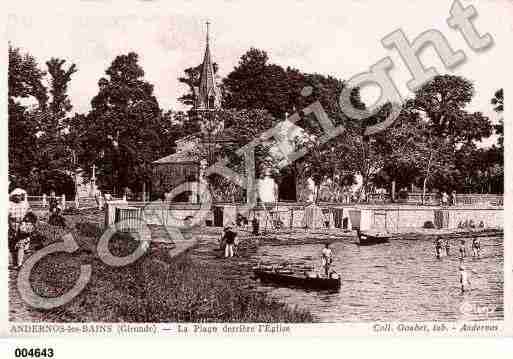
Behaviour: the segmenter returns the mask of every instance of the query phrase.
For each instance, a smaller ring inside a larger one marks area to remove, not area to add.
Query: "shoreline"
[[[243,241],[250,241],[258,245],[282,246],[289,245],[316,244],[321,244],[350,240],[357,240],[356,231],[346,231],[327,229],[318,229],[308,230],[295,228],[291,229],[275,231],[268,231],[255,236],[248,229],[235,228]],[[400,232],[390,233],[390,240],[433,240],[440,236],[443,239],[454,239],[474,237],[499,236],[504,236],[504,230],[495,228],[487,228],[480,230],[472,230],[458,229],[454,230],[446,229],[421,229],[410,229]],[[196,235],[220,236],[222,232],[222,228],[215,227],[205,227],[210,229],[206,231],[204,227],[195,231]]]
[[[64,293],[73,286],[83,264],[90,264],[94,267],[92,276],[84,291],[63,306],[48,310],[33,309],[21,300],[16,284],[16,271],[9,271],[9,317],[12,322],[44,321],[57,323],[64,322],[82,323],[87,322],[148,322],[169,323],[200,322],[303,323],[315,321],[310,312],[271,298],[257,288],[257,283],[251,279],[251,256],[255,247],[251,245],[239,250],[238,257],[227,260],[219,258],[222,254],[214,249],[218,245],[215,237],[203,235],[193,245],[174,257],[169,256],[169,246],[151,242],[149,251],[135,262],[122,267],[111,267],[101,261],[94,249],[98,238],[80,233],[79,243],[80,249],[72,254],[59,254],[45,258],[34,268],[31,280],[34,290],[42,296],[54,297]],[[137,248],[140,242],[132,236],[119,234],[114,236],[110,243],[111,251],[115,256],[127,256]],[[47,236],[45,245],[60,240],[60,236]],[[88,234],[93,234],[93,228],[84,227]],[[74,227],[72,231],[83,232]],[[51,227],[46,232],[51,233]]]

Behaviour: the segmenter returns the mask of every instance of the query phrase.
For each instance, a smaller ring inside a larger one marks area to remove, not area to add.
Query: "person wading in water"
[[[440,259],[441,258],[442,246],[442,238],[440,237],[438,237],[435,242],[435,248],[436,258]]]
[[[472,243],[472,247],[473,257],[480,257],[481,247],[480,239],[478,237],[474,237]]]

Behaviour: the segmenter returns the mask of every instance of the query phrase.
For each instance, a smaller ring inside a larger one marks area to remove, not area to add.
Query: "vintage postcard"
[[[505,117],[504,94],[511,82],[513,2],[505,0],[483,1],[340,0],[335,2],[304,1],[256,2],[236,1],[132,2],[86,1],[58,2],[59,6],[30,2],[7,5],[3,102],[7,112],[3,142],[5,207],[2,248],[1,335],[15,337],[99,337],[128,336],[172,338],[190,336],[509,336],[513,325],[512,296],[511,196],[512,182],[506,154],[511,151],[511,126]],[[37,357],[52,357],[51,348],[38,348]],[[35,357],[25,347],[15,357]]]

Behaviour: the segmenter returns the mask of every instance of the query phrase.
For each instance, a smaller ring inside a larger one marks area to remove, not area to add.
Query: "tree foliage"
[[[37,115],[38,109],[45,109],[48,99],[47,90],[43,83],[45,72],[39,69],[37,62],[30,54],[22,54],[19,48],[9,46],[8,53],[8,110],[9,122],[8,131],[9,179],[11,187],[20,186],[30,190],[30,178],[33,171],[37,166],[38,151],[34,144],[37,140],[37,135],[40,126]]]
[[[491,136],[491,125],[489,119],[479,112],[469,113],[465,109],[472,99],[474,95],[474,87],[472,82],[459,76],[449,75],[440,75],[435,77],[415,92],[415,96],[412,103],[414,109],[422,114],[422,117],[426,119],[434,134],[439,137],[448,137],[453,144],[455,144],[472,141],[480,141],[482,138]]]
[[[496,163],[490,154],[494,149],[477,149],[476,142],[490,136],[492,128],[489,119],[479,112],[469,113],[464,108],[471,101],[474,93],[473,85],[467,80],[457,76],[444,75],[436,77],[417,91],[413,99],[406,101],[399,117],[390,132],[394,150],[386,168],[387,174],[392,174],[394,180],[398,179],[403,185],[405,180],[400,172],[409,168],[410,182],[419,185],[424,191],[435,188],[442,191],[459,191],[474,192],[482,190],[483,173],[492,171],[488,168],[494,167]],[[490,190],[497,191],[497,185],[489,186]]]
[[[137,54],[132,52],[125,55],[118,55],[105,72],[107,76],[102,78],[98,81],[99,93],[91,101],[92,109],[90,113],[83,117],[77,119],[76,126],[85,128],[82,158],[88,171],[92,164],[96,163],[101,180],[101,186],[120,194],[122,188],[128,187],[140,189],[144,183],[148,182],[151,171],[150,165],[152,161],[170,152],[172,144],[167,143],[170,121],[165,121],[157,100],[153,93],[153,85],[144,80],[144,71],[139,64]]]
[[[494,93],[494,97],[491,100],[491,104],[494,105],[494,109],[498,114],[502,114],[504,110],[504,89],[499,89]],[[500,148],[504,150],[504,126],[503,117],[501,116],[498,124],[494,126],[495,132],[498,136],[498,143]]]
[[[41,191],[52,190],[72,196],[74,189],[70,191],[69,183],[73,181],[69,171],[74,170],[69,156],[72,143],[67,139],[66,126],[67,114],[73,108],[67,95],[67,88],[72,76],[77,70],[74,63],[64,70],[65,60],[53,58],[46,63],[48,72],[39,69],[37,62],[30,54],[22,54],[19,49],[9,46],[9,110],[9,175],[14,185],[24,187],[31,193],[41,193]],[[44,86],[45,76],[49,76],[49,87]]]

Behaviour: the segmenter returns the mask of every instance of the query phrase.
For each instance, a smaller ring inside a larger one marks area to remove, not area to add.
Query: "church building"
[[[216,82],[210,46],[208,26],[207,22],[206,48],[204,54],[198,86],[194,88],[194,105],[189,114],[190,118],[202,119],[221,127],[215,129],[220,132],[213,138],[208,138],[209,129],[187,136],[176,141],[176,152],[153,162],[152,185],[153,192],[164,193],[169,193],[179,186],[185,183],[196,183],[197,187],[202,183],[206,183],[202,173],[206,166],[206,161],[191,156],[191,152],[201,146],[221,146],[227,143],[233,143],[237,141],[229,135],[229,131],[225,131],[222,124],[216,123],[216,113],[221,107],[221,92]],[[311,182],[307,181],[302,185],[293,175],[283,176],[278,184],[270,175],[257,180],[259,199],[264,202],[291,201],[312,201],[313,193]],[[197,194],[199,188],[189,188],[170,200],[177,202],[199,203],[200,199]],[[240,196],[230,198],[223,195],[222,190],[214,197],[214,201],[226,202],[241,201],[244,191],[240,188]],[[294,125],[287,121],[283,121],[281,126]],[[210,163],[214,162],[215,158],[210,158]]]
[[[200,160],[191,155],[191,150],[200,146],[216,146],[235,141],[224,133],[221,128],[215,128],[222,133],[210,139],[208,133],[215,129],[205,129],[207,134],[197,133],[187,136],[176,141],[176,152],[153,162],[153,172],[152,189],[160,192],[168,193],[181,184],[195,182],[199,183],[204,181],[202,170],[206,165],[205,161]],[[217,111],[221,108],[221,92],[216,82],[212,58],[210,50],[209,32],[207,24],[206,46],[202,64],[199,82],[199,86],[194,88],[194,105],[190,112],[189,116],[208,120],[213,124],[216,122],[215,116]],[[173,198],[173,201],[195,203],[199,202],[196,189],[192,188]]]

